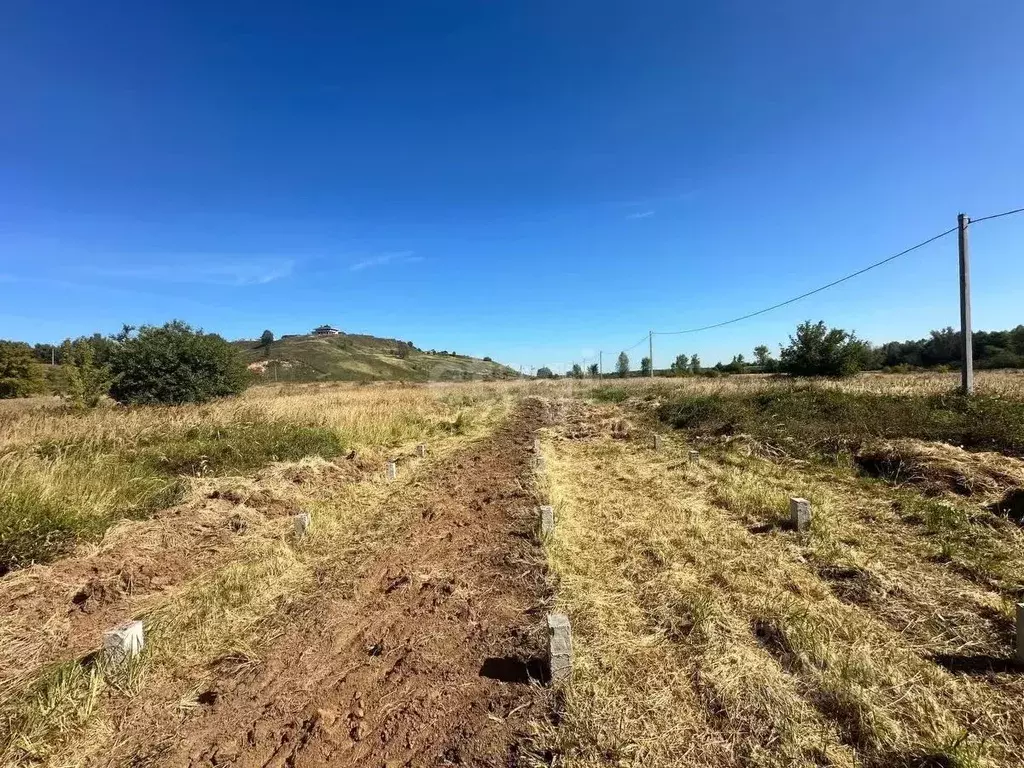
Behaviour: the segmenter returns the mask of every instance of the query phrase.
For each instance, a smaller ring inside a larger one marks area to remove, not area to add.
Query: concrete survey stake
[[[661,449],[662,441],[661,435],[655,434],[653,437],[653,448],[656,452]]]
[[[811,521],[811,506],[809,501],[802,498],[795,497],[790,499],[790,524],[798,531],[805,531],[809,529]]]
[[[553,532],[554,526],[554,518],[553,507],[549,505],[543,505],[538,508],[539,516],[540,534],[542,538],[545,538]]]
[[[571,678],[572,666],[572,650],[571,629],[569,619],[566,615],[557,613],[547,615],[549,668],[551,682],[559,682]]]
[[[307,533],[311,523],[311,514],[308,512],[301,512],[293,517],[294,531],[298,538],[302,538]]]
[[[426,445],[421,443],[416,446],[416,452],[418,457],[426,457],[427,449]]]
[[[122,665],[139,654],[144,647],[144,632],[142,620],[129,622],[111,630],[104,632],[103,639],[103,657],[109,663],[116,666]]]
[[[689,454],[689,459],[690,463],[697,463],[699,460],[699,452],[695,450],[690,450],[688,456]]]
[[[388,481],[392,481],[396,480],[397,476],[397,467],[396,462],[392,461],[388,461],[386,467],[386,478]]]

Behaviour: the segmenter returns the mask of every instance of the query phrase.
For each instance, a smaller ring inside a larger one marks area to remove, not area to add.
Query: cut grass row
[[[345,599],[362,568],[420,514],[423,489],[416,475],[422,460],[411,458],[396,482],[386,483],[382,476],[362,474],[358,480],[324,462],[277,465],[253,478],[224,478],[215,482],[223,494],[236,484],[241,498],[256,491],[278,498],[298,499],[313,516],[313,525],[300,544],[290,534],[290,519],[271,518],[240,539],[231,561],[186,584],[138,615],[146,626],[146,649],[128,670],[114,670],[73,659],[18,675],[15,684],[0,693],[0,719],[7,731],[0,733],[0,763],[7,765],[78,765],[101,759],[118,764],[159,762],[161,747],[174,740],[176,733],[149,727],[146,717],[169,712],[184,718],[218,677],[233,675],[260,665],[267,647],[284,633],[303,627],[320,613],[323,599]],[[424,413],[415,409],[403,415],[422,426],[403,433],[396,426],[366,421],[366,435],[423,439],[423,425],[431,425],[430,461],[434,461],[489,433],[507,414],[513,399],[503,392],[467,388],[454,395],[448,391],[421,393],[437,418],[420,420]],[[335,388],[317,388],[290,398],[276,392],[270,402],[279,418],[284,410],[300,414],[301,400],[317,393],[318,405],[336,394]],[[150,734],[146,744],[126,743],[117,732],[140,723],[147,724],[134,730]],[[363,443],[360,449],[371,456],[395,447]],[[174,716],[156,718],[163,729],[175,724]],[[362,401],[378,415],[380,402]],[[376,396],[386,401],[394,394],[380,389]],[[412,455],[411,445],[398,449]],[[132,705],[142,697],[146,706]]]
[[[1014,764],[1024,758],[1020,703],[1024,685],[1012,675],[995,682],[949,672],[933,658],[1008,655],[1008,602],[934,557],[935,543],[906,525],[881,493],[903,493],[853,475],[835,477],[813,464],[779,466],[731,447],[690,466],[680,442],[657,454],[636,442],[604,438],[587,441],[558,440],[545,442],[550,490],[558,521],[548,549],[562,605],[572,617],[578,661],[563,725],[548,735],[572,765],[818,766],[969,766]],[[810,497],[817,511],[814,529],[805,537],[778,527],[790,495]],[[895,607],[843,589],[826,577],[851,575],[881,586]],[[994,579],[1023,565],[1017,540],[1005,553],[1013,560],[989,574]]]
[[[502,393],[479,386],[454,395],[443,389],[414,388],[290,387],[288,397],[278,388],[257,389],[236,400],[195,407],[108,409],[79,414],[47,408],[10,413],[0,424],[0,573],[60,556],[80,541],[94,540],[119,519],[144,517],[180,501],[188,486],[187,477],[243,474],[275,461],[289,461],[308,456],[332,457],[353,449],[382,450],[440,435],[466,432],[476,407],[496,402]]]

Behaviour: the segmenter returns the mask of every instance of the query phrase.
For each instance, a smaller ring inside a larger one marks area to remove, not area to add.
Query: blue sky
[[[1024,205],[1024,2],[997,0],[968,5],[945,0],[833,2],[437,2],[372,3],[42,2],[11,0],[0,13],[0,336],[37,342],[178,317],[231,338],[301,332],[321,323],[530,366],[557,366],[631,345],[649,330],[674,330],[718,322],[801,293],[949,228],[961,209],[977,217]],[[853,281],[767,315],[706,333],[655,339],[657,366],[683,351],[710,362],[782,340],[801,319],[825,319],[875,341],[910,338],[958,321],[955,237],[950,237]],[[1024,323],[1023,214],[980,224],[972,230],[975,327],[990,330]]]

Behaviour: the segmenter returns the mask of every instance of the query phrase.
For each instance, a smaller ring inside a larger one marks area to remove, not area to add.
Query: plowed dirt
[[[221,679],[199,697],[201,708],[187,715],[166,709],[126,717],[108,763],[177,766],[511,766],[534,763],[530,736],[531,724],[550,716],[550,694],[533,679],[540,675],[546,589],[540,551],[533,538],[535,500],[530,487],[530,445],[542,418],[540,404],[528,401],[497,433],[430,469],[423,481],[428,500],[417,523],[362,575],[354,591],[328,584],[317,596],[317,610],[309,612],[263,655],[264,662],[255,671]]]

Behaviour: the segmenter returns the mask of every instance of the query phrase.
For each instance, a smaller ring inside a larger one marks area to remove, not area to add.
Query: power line
[[[640,340],[631,346],[626,348],[620,351],[627,352],[631,351],[641,344],[648,340],[648,336],[646,333]],[[614,352],[602,351],[603,353],[610,354],[615,354]]]
[[[721,327],[760,315],[793,303],[844,282],[897,259],[957,231],[957,226],[943,232],[898,253],[815,289],[760,310],[718,323],[695,328],[669,332],[655,332],[655,335],[675,335],[699,332]]]
[[[997,214],[969,220],[971,224],[978,223],[985,221],[999,218],[1024,212],[1024,208],[1017,208],[1019,209],[1012,210]]]

